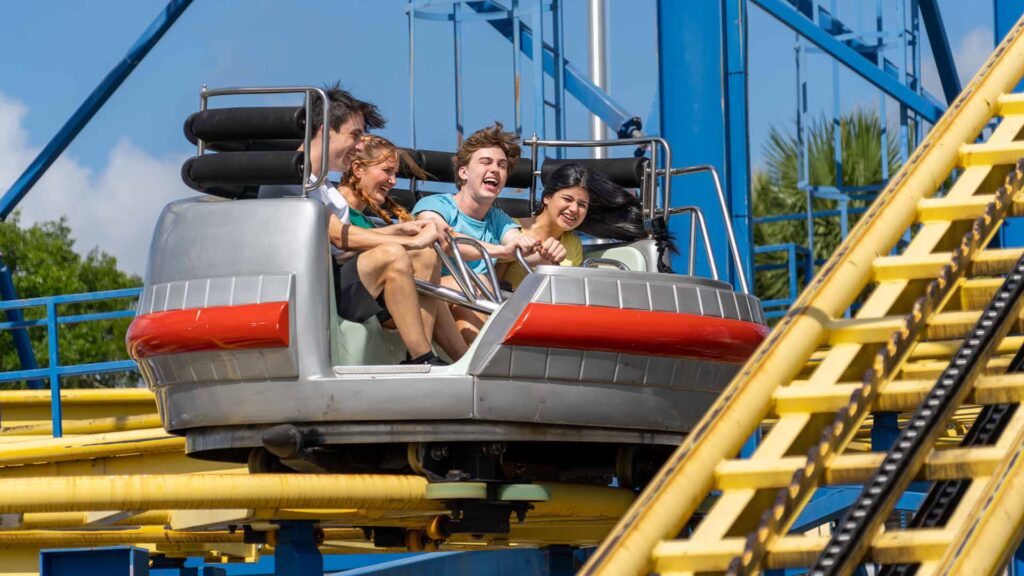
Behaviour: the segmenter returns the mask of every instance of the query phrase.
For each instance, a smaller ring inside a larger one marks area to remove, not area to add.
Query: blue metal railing
[[[129,359],[62,366],[59,360],[59,348],[58,329],[61,325],[135,317],[135,309],[130,309],[93,313],[75,314],[63,316],[58,314],[57,306],[117,299],[137,298],[141,293],[141,288],[124,289],[6,301],[0,302],[0,312],[40,307],[45,308],[46,314],[42,319],[0,322],[0,332],[46,326],[47,330],[48,354],[48,366],[44,368],[26,369],[0,373],[0,382],[26,381],[43,378],[48,379],[51,396],[51,412],[53,437],[62,437],[62,413],[60,397],[60,378],[64,377],[138,370],[136,363]]]
[[[789,292],[787,297],[783,298],[763,301],[762,304],[767,318],[777,318],[783,316],[789,307],[800,294],[800,288],[798,284],[798,266],[803,267],[805,283],[811,276],[813,270],[810,251],[805,247],[792,243],[763,246],[754,246],[754,255],[778,252],[787,252],[786,263],[772,264],[762,264],[754,266],[755,273],[760,271],[788,269]]]

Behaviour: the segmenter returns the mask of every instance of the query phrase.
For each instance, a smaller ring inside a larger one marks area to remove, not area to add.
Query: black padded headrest
[[[221,152],[271,151],[296,151],[303,143],[303,139],[275,139],[271,140],[244,140],[214,141],[204,142],[206,150]]]
[[[541,178],[545,186],[551,173],[563,165],[575,163],[592,169],[602,173],[615,183],[626,188],[637,188],[641,186],[650,159],[645,157],[631,158],[589,159],[545,159],[541,171]]]
[[[297,140],[301,142],[305,136],[305,108],[300,106],[293,107],[245,107],[209,109],[191,114],[184,123],[184,132],[187,139],[195,145],[200,138],[205,142],[223,142],[257,140]],[[290,149],[295,150],[298,144]]]
[[[183,164],[181,174],[184,183],[195,190],[211,193],[211,189],[230,189],[267,184],[302,184],[304,165],[304,154],[300,152],[224,152],[193,157]]]
[[[450,152],[427,150],[404,149],[415,160],[419,167],[431,175],[430,181],[437,181],[451,183],[455,183],[454,154]],[[515,168],[509,173],[505,187],[510,188],[528,188],[531,183],[531,162],[529,158],[520,158]],[[400,169],[399,176],[405,178],[414,177],[408,171]]]

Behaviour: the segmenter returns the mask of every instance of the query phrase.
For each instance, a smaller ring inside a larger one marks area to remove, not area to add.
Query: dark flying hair
[[[375,105],[355,98],[351,93],[341,88],[339,81],[332,85],[325,85],[324,89],[330,102],[329,119],[331,130],[337,130],[355,113],[361,113],[367,129],[379,129],[385,127],[386,121]],[[311,127],[314,134],[321,128],[323,113],[323,104],[319,95],[313,92]]]
[[[589,204],[586,216],[577,230],[593,237],[624,241],[634,241],[649,237],[644,225],[643,211],[640,200],[637,196],[613,182],[601,172],[576,163],[570,163],[561,166],[551,173],[545,182],[541,198],[549,198],[557,192],[568,188],[581,187],[589,193]],[[662,228],[659,232],[656,227],[654,238],[659,248],[659,254],[663,253],[666,249],[674,253],[678,252],[671,235]],[[537,209],[537,215],[544,209],[543,203]]]

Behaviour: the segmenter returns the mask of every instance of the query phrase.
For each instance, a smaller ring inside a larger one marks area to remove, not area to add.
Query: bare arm
[[[477,240],[488,252],[492,258],[507,258],[514,254],[503,245],[489,243]],[[428,211],[424,211],[417,215],[417,221],[425,221],[439,224],[450,230],[450,228],[446,221],[436,212]],[[467,261],[478,260],[482,258],[481,252],[474,247],[463,244],[458,245],[460,255]],[[466,237],[466,235],[458,233],[453,233],[454,236],[461,236]]]
[[[435,228],[422,225],[408,226],[385,233],[375,229],[365,229],[349,224],[342,223],[336,215],[331,213],[328,226],[329,241],[336,247],[343,250],[357,251],[365,251],[376,247],[386,242],[394,242],[408,249],[418,249],[431,245],[437,238]]]

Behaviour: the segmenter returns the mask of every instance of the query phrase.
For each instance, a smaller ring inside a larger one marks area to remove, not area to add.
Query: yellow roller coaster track
[[[1024,249],[986,249],[1005,217],[1024,215],[1024,197],[1018,194],[1024,182],[1024,95],[1009,94],[1024,72],[1024,18],[1013,29],[840,246],[783,319],[582,569],[584,575],[755,573],[770,568],[811,567],[830,543],[828,536],[787,533],[817,488],[833,484],[864,483],[879,475],[885,454],[854,451],[854,440],[873,410],[913,411],[927,396],[987,306]],[[930,434],[911,471],[921,480],[971,480],[949,519],[941,527],[881,530],[875,521],[855,557],[882,564],[921,564],[917,574],[989,574],[997,571],[1020,541],[1024,517],[1024,410],[1016,410],[994,445],[935,450],[939,433]],[[956,399],[961,421],[979,410],[965,403],[1018,405],[1024,397],[1024,375],[1005,373],[1011,356],[1021,346],[1019,302],[1013,309],[1013,324],[1000,331]],[[735,458],[745,441],[760,429],[764,439],[749,459]],[[980,143],[976,143],[991,120],[999,118],[998,126]],[[955,181],[943,196],[939,192],[957,167]],[[913,237],[898,255],[894,253],[906,232]],[[853,302],[861,303],[854,318],[843,317]],[[694,516],[704,502],[712,502],[704,517]]]

